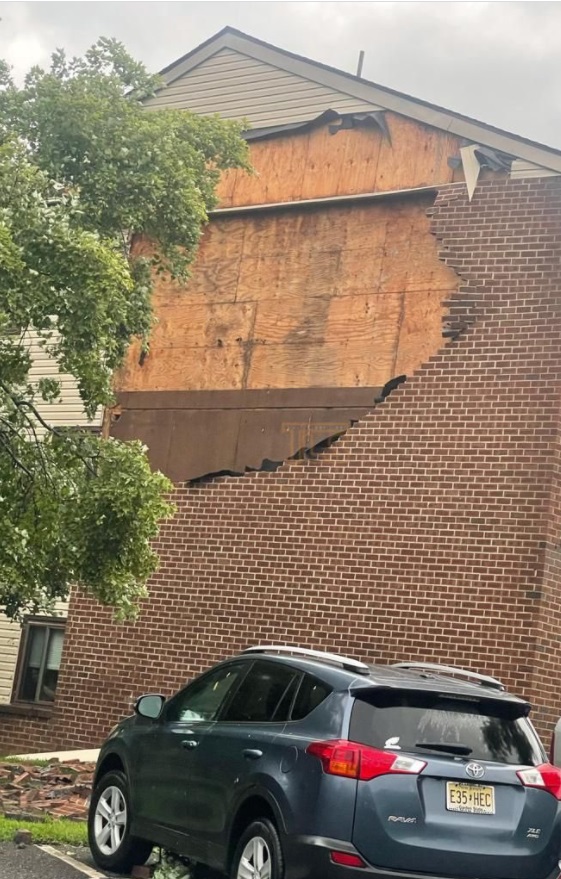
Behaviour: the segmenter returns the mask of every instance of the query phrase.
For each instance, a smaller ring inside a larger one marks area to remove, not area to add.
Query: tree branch
[[[6,450],[9,456],[15,465],[21,470],[32,480],[34,480],[34,475],[27,467],[22,461],[20,461],[13,451],[9,443],[5,440],[4,435],[1,431],[0,434],[0,443]]]

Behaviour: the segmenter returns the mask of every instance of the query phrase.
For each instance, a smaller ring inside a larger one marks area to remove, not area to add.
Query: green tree
[[[7,65],[0,62],[0,603],[14,619],[23,613],[47,610],[76,583],[125,618],[133,616],[158,561],[151,545],[163,518],[172,514],[167,478],[150,470],[144,448],[138,443],[122,443],[83,431],[52,429],[37,409],[41,401],[54,401],[60,393],[60,381],[32,381],[28,334],[32,330],[63,373],[71,373],[76,379],[84,407],[89,416],[112,401],[111,380],[134,336],[147,343],[153,319],[151,306],[152,280],[160,272],[185,281],[209,210],[216,205],[215,187],[223,169],[249,166],[239,124],[176,110],[144,110],[141,100],[161,85],[114,40],[101,39],[81,58],[69,59],[57,50],[48,71],[33,67],[20,88],[13,83]],[[133,241],[144,236],[155,244],[154,257],[141,256]]]

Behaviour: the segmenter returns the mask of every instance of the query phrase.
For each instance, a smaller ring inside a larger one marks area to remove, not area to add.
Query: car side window
[[[230,702],[220,720],[230,722],[286,722],[293,695],[293,689],[300,674],[296,669],[272,662],[256,661]]]
[[[196,680],[171,700],[166,710],[165,717],[165,722],[185,722],[208,721],[214,720],[228,694],[239,679],[242,669],[241,665],[222,667],[211,672]]]
[[[332,688],[324,682],[310,675],[306,674],[299,688],[292,710],[290,720],[301,720],[314,710],[332,692]]]

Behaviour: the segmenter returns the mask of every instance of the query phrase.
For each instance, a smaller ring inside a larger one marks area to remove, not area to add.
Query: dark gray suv
[[[137,700],[135,715],[116,726],[100,751],[89,817],[90,847],[99,867],[123,872],[146,859],[155,843],[239,879],[355,879],[360,874],[390,879],[561,879],[561,771],[550,765],[528,717],[530,704],[507,693],[497,680],[464,670],[430,664],[404,663],[397,666],[371,666],[340,656],[284,646],[254,647],[201,675],[170,700],[150,694]]]

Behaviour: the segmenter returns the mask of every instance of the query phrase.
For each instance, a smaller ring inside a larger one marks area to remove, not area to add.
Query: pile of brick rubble
[[[0,762],[0,815],[13,818],[39,820],[49,817],[82,820],[86,818],[95,764],[81,763],[63,763],[54,762],[47,765],[36,765],[17,762]]]

